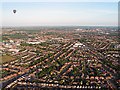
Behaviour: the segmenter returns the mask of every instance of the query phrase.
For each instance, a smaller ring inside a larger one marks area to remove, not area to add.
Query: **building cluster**
[[[117,40],[117,35],[115,36],[106,34],[107,29],[99,29],[99,28],[95,30],[86,30],[80,29],[68,30],[38,30],[34,32],[35,31],[15,30],[6,30],[3,34],[3,38],[2,45],[0,49],[2,53],[2,57],[6,57],[9,61],[4,60],[2,61],[3,63],[1,69],[0,67],[2,76],[0,79],[2,86],[7,89],[10,88],[22,90],[27,88],[32,90],[33,88],[37,89],[41,88],[42,89],[52,88],[57,89],[61,88],[62,89],[70,88],[77,89],[104,90],[102,89],[109,90],[118,90],[120,85],[119,73],[119,57],[120,59],[119,52],[118,52],[120,48],[119,47],[120,45]],[[10,56],[14,58],[14,59],[9,60],[8,55],[10,58]]]

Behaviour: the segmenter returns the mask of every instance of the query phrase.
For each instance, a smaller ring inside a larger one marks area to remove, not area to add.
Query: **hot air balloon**
[[[16,10],[13,10],[13,13],[16,13]]]

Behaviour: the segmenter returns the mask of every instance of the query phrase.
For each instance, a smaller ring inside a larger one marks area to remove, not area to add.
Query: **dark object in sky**
[[[13,10],[13,13],[16,13],[16,10]]]

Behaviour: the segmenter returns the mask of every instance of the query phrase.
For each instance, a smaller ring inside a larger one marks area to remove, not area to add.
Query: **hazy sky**
[[[53,25],[51,26],[58,25],[81,25],[79,26],[85,25],[83,26],[92,25],[102,25],[106,26],[110,25],[115,26],[113,25],[118,25],[118,3],[116,2],[37,2],[39,3],[35,2],[4,2],[6,3],[2,3],[2,22],[3,26],[26,26],[33,25],[31,26],[46,25]],[[15,14],[13,13],[13,9],[17,9],[17,13]]]

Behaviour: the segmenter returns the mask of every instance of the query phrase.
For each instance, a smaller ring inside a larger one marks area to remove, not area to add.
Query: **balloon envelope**
[[[16,10],[13,10],[13,13],[16,13]]]

